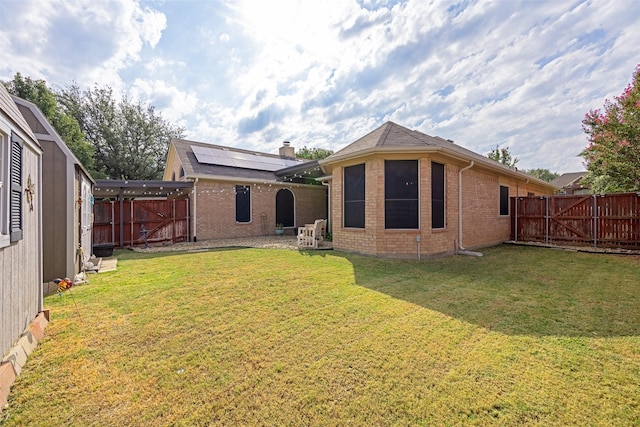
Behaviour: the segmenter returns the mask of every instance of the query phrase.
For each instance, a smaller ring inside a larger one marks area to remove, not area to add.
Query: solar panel
[[[248,153],[222,149],[214,147],[206,147],[191,145],[191,148],[196,158],[199,163],[215,165],[267,171],[273,171],[300,164],[300,161],[292,159],[287,159],[260,154]]]

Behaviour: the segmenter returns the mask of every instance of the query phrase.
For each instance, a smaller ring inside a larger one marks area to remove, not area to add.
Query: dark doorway
[[[277,192],[276,197],[276,223],[280,223],[285,227],[292,227],[295,225],[294,198],[293,193],[287,189],[282,189]]]

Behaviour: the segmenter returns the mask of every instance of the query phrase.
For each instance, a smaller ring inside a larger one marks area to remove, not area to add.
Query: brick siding
[[[407,156],[388,155],[386,157],[376,156],[332,166],[331,199],[333,242],[335,249],[377,256],[400,258],[417,258],[419,249],[421,259],[455,253],[458,243],[458,171],[469,164],[455,161],[443,156],[433,155]],[[463,232],[462,243],[468,250],[494,245],[509,239],[511,218],[499,215],[500,185],[509,186],[509,196],[536,194],[549,194],[548,189],[475,166],[463,173],[462,207],[463,211]],[[419,157],[419,230],[386,230],[384,218],[384,160],[415,159]],[[342,207],[343,168],[365,162],[365,229],[343,228]],[[435,161],[445,165],[445,227],[441,229],[431,229],[431,161]],[[417,237],[421,240],[418,246]]]

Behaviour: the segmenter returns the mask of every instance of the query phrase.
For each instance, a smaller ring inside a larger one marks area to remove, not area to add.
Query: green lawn
[[[143,254],[119,251],[118,271],[91,276],[91,283],[44,299],[53,316],[45,338],[29,360],[11,391],[8,408],[0,414],[0,426],[89,426],[306,425],[555,425],[602,426],[640,425],[640,258],[578,253],[538,248],[503,246],[485,250],[482,258],[460,256],[421,262],[376,259],[328,251],[302,252],[267,249],[232,249],[193,253]]]

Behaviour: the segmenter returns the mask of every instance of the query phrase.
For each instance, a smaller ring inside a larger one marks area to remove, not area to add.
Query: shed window
[[[12,134],[10,147],[9,190],[10,195],[9,224],[9,230],[11,242],[17,241],[23,239],[23,200],[22,196],[23,188],[23,141],[14,134]]]
[[[344,184],[343,182],[344,206],[343,211],[344,223],[344,227],[359,228],[365,228],[365,164],[356,165],[344,168],[343,175]]]
[[[432,223],[432,228],[436,229],[445,228],[445,168],[444,164],[433,162],[431,164],[431,191]]]
[[[251,193],[250,195],[251,186],[237,185],[235,186],[236,200],[236,222],[243,223],[250,222],[251,218]]]
[[[418,160],[385,160],[385,229],[417,229],[418,227]]]
[[[500,196],[499,215],[502,216],[508,216],[509,214],[509,187],[507,186],[500,185],[500,191],[499,198]]]

